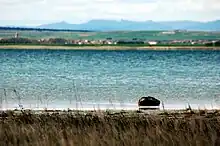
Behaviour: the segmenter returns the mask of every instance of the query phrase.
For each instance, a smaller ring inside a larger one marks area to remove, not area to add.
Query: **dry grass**
[[[77,145],[82,146],[86,146],[90,145],[95,146],[108,145],[112,146],[116,145],[123,146],[153,145],[158,146],[192,146],[196,145],[201,146],[209,146],[220,145],[219,141],[220,131],[220,121],[219,112],[207,113],[207,111],[200,111],[197,113],[174,113],[170,114],[166,113],[158,115],[149,115],[141,113],[116,113],[114,114],[110,112],[91,112],[85,113],[73,112],[53,113],[33,114],[32,111],[24,111],[21,113],[17,114],[13,111],[1,112],[0,126],[0,145],[5,146],[16,145],[27,146],[25,145],[56,146],[62,145],[67,146],[73,146]]]

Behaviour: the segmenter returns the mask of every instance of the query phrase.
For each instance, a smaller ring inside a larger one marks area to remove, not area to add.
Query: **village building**
[[[159,44],[155,41],[148,41],[148,44],[151,45],[156,45]]]

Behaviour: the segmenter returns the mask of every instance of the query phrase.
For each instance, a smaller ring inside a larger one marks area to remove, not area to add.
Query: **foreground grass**
[[[127,146],[146,145],[177,146],[191,146],[189,145],[207,146],[220,145],[219,141],[220,135],[220,116],[219,112],[208,113],[205,111],[200,111],[197,113],[162,113],[153,115],[149,114],[136,112],[130,113],[125,113],[121,112],[117,113],[105,112],[89,112],[85,113],[75,112],[64,112],[60,113],[56,112],[39,114],[35,114],[30,111],[23,111],[17,115],[14,111],[8,111],[6,112],[2,112],[0,116],[0,139],[1,137],[0,146],[19,145],[39,145],[44,146],[48,145],[55,146],[64,145],[73,146],[77,145],[84,146],[90,145],[94,146],[103,145],[123,145]]]

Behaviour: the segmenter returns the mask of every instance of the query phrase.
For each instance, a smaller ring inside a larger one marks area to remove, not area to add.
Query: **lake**
[[[161,100],[167,109],[176,109],[185,108],[189,104],[195,108],[218,108],[220,104],[220,51],[139,51],[104,51],[74,50],[22,50],[10,49],[8,50],[0,49],[0,85],[1,109],[17,108],[19,104],[26,108],[37,109],[43,108],[64,109],[70,108],[85,109],[136,109],[138,99],[142,96],[153,96]]]

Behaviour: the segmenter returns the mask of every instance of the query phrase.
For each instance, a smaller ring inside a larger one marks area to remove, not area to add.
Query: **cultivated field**
[[[201,39],[204,40],[208,40],[219,39],[220,37],[220,32],[196,32],[198,31],[192,32],[178,32],[174,34],[165,34],[161,32],[163,31],[122,31],[102,32],[68,32],[62,31],[64,32],[52,31],[25,31],[5,30],[0,30],[0,38],[9,38],[14,37],[15,33],[18,32],[20,37],[36,39],[49,38],[55,38],[76,39],[94,39],[94,40],[110,38],[117,40],[122,39],[126,39],[130,40],[136,38],[136,39],[151,40],[192,40],[190,39],[197,40]]]

